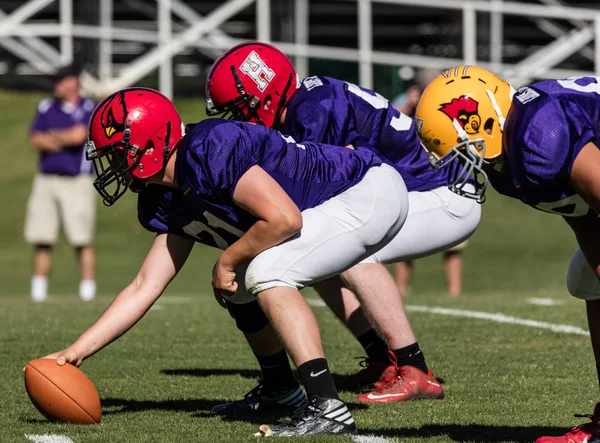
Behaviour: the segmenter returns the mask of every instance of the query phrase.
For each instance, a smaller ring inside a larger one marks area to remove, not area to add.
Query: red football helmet
[[[208,74],[206,82],[206,106],[208,115],[214,115],[231,113],[230,118],[252,122],[271,127],[278,124],[280,116],[291,97],[300,84],[298,76],[290,60],[277,48],[269,44],[258,42],[244,42],[229,49],[213,64]]]
[[[161,171],[175,146],[184,135],[184,126],[176,109],[169,99],[157,91],[151,89],[134,87],[121,90],[108,96],[97,105],[90,119],[88,131],[88,140],[85,145],[87,159],[93,161],[97,177],[93,184],[102,197],[105,205],[110,206],[129,188],[138,192],[145,184],[145,180]]]

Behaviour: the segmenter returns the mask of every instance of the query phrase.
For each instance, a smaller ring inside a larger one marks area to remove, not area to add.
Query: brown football
[[[54,359],[47,359],[41,358],[29,362],[25,368],[24,378],[27,392],[35,407],[49,420],[82,424],[95,424],[100,423],[102,414],[100,399],[95,387],[88,377],[84,373],[74,366],[69,364],[60,367]]]

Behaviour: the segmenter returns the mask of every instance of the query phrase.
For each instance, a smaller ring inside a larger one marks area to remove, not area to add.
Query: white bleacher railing
[[[357,0],[358,47],[354,49],[326,46],[308,45],[310,0],[295,0],[294,17],[295,34],[294,42],[273,42],[293,58],[300,75],[306,76],[308,68],[307,57],[358,62],[360,82],[365,87],[373,87],[373,64],[406,65],[422,68],[442,69],[459,64],[477,64],[490,68],[516,84],[523,84],[534,78],[549,78],[590,75],[600,72],[600,9],[578,8],[556,4],[529,4],[499,0]],[[100,26],[73,24],[73,0],[29,0],[10,13],[0,10],[0,46],[14,54],[36,72],[50,73],[73,60],[73,38],[99,39],[100,43],[97,78],[88,74],[81,79],[89,92],[100,95],[135,83],[141,78],[158,69],[160,89],[168,96],[172,95],[173,83],[173,57],[190,47],[197,47],[212,56],[238,42],[219,28],[239,12],[254,4],[256,9],[257,40],[270,41],[270,9],[272,0],[226,0],[204,17],[197,14],[182,0],[157,0],[157,31],[129,29],[113,25],[113,0],[100,0]],[[399,8],[418,7],[439,10],[458,10],[462,12],[462,58],[450,58],[373,50],[372,15],[372,3],[383,3],[395,5]],[[533,23],[549,34],[555,40],[513,64],[503,63],[502,50],[504,42],[503,24],[506,16],[520,16],[531,18]],[[117,40],[150,43],[157,45],[117,72],[113,69],[113,41]],[[477,13],[489,14],[490,61],[482,61],[477,59]],[[561,62],[577,52],[593,61],[594,71],[580,71],[556,68]],[[28,20],[54,1],[59,1],[59,17],[55,23],[40,23]],[[172,15],[182,18],[188,26],[179,32],[173,32]],[[60,43],[58,51],[43,39],[58,36]],[[553,24],[552,19],[568,20],[572,27],[568,29]],[[593,51],[589,46],[593,41],[595,45]],[[557,1],[539,0],[550,3]]]

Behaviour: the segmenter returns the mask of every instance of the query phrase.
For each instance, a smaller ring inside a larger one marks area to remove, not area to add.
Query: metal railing
[[[459,64],[477,64],[491,69],[516,84],[525,83],[533,78],[550,78],[589,75],[600,72],[600,10],[553,5],[541,5],[495,0],[357,0],[358,47],[354,49],[308,44],[309,28],[309,0],[296,0],[294,14],[295,37],[293,43],[273,42],[293,58],[300,76],[308,75],[308,57],[358,62],[360,83],[367,87],[373,87],[373,64],[408,65],[415,67],[442,69]],[[72,0],[29,0],[9,14],[0,10],[0,46],[14,54],[40,72],[50,73],[73,60],[73,38],[99,39],[100,43],[97,77],[87,74],[82,79],[84,86],[89,92],[100,95],[133,84],[158,68],[160,89],[168,96],[172,95],[173,83],[173,57],[189,47],[199,47],[215,54],[239,42],[218,29],[222,24],[252,4],[256,7],[257,32],[256,39],[270,42],[270,0],[227,0],[204,17],[197,14],[181,0],[158,0],[157,32],[113,27],[113,0],[100,0],[100,26],[74,25]],[[372,3],[394,4],[400,7],[414,7],[462,11],[462,59],[373,50]],[[504,42],[504,16],[517,16],[546,20],[546,29],[551,29],[553,41],[514,64],[502,62],[502,49]],[[114,40],[132,41],[157,44],[154,48],[136,59],[115,75],[112,66],[112,44]],[[489,29],[490,61],[477,60],[477,13],[490,13]],[[590,58],[591,52],[588,46],[594,40],[596,45],[593,51],[594,72],[562,69],[555,67],[572,54],[582,51]],[[27,23],[29,18],[55,1],[59,3],[59,20],[55,23]],[[172,14],[184,19],[190,26],[179,32],[173,32]],[[569,29],[548,25],[550,19],[571,20],[573,28]],[[60,37],[59,51],[45,41],[43,37]]]

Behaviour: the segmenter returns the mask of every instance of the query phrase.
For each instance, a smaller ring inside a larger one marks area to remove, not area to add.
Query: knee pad
[[[227,308],[232,318],[236,321],[236,325],[239,330],[245,333],[254,333],[260,331],[269,324],[269,321],[260,307],[257,301],[251,301],[253,302],[242,304],[237,304],[229,302],[226,302]]]
[[[567,275],[567,287],[570,294],[575,297],[584,300],[595,300],[600,299],[600,283],[598,277],[587,261],[580,249],[579,248],[573,256],[570,262]]]

